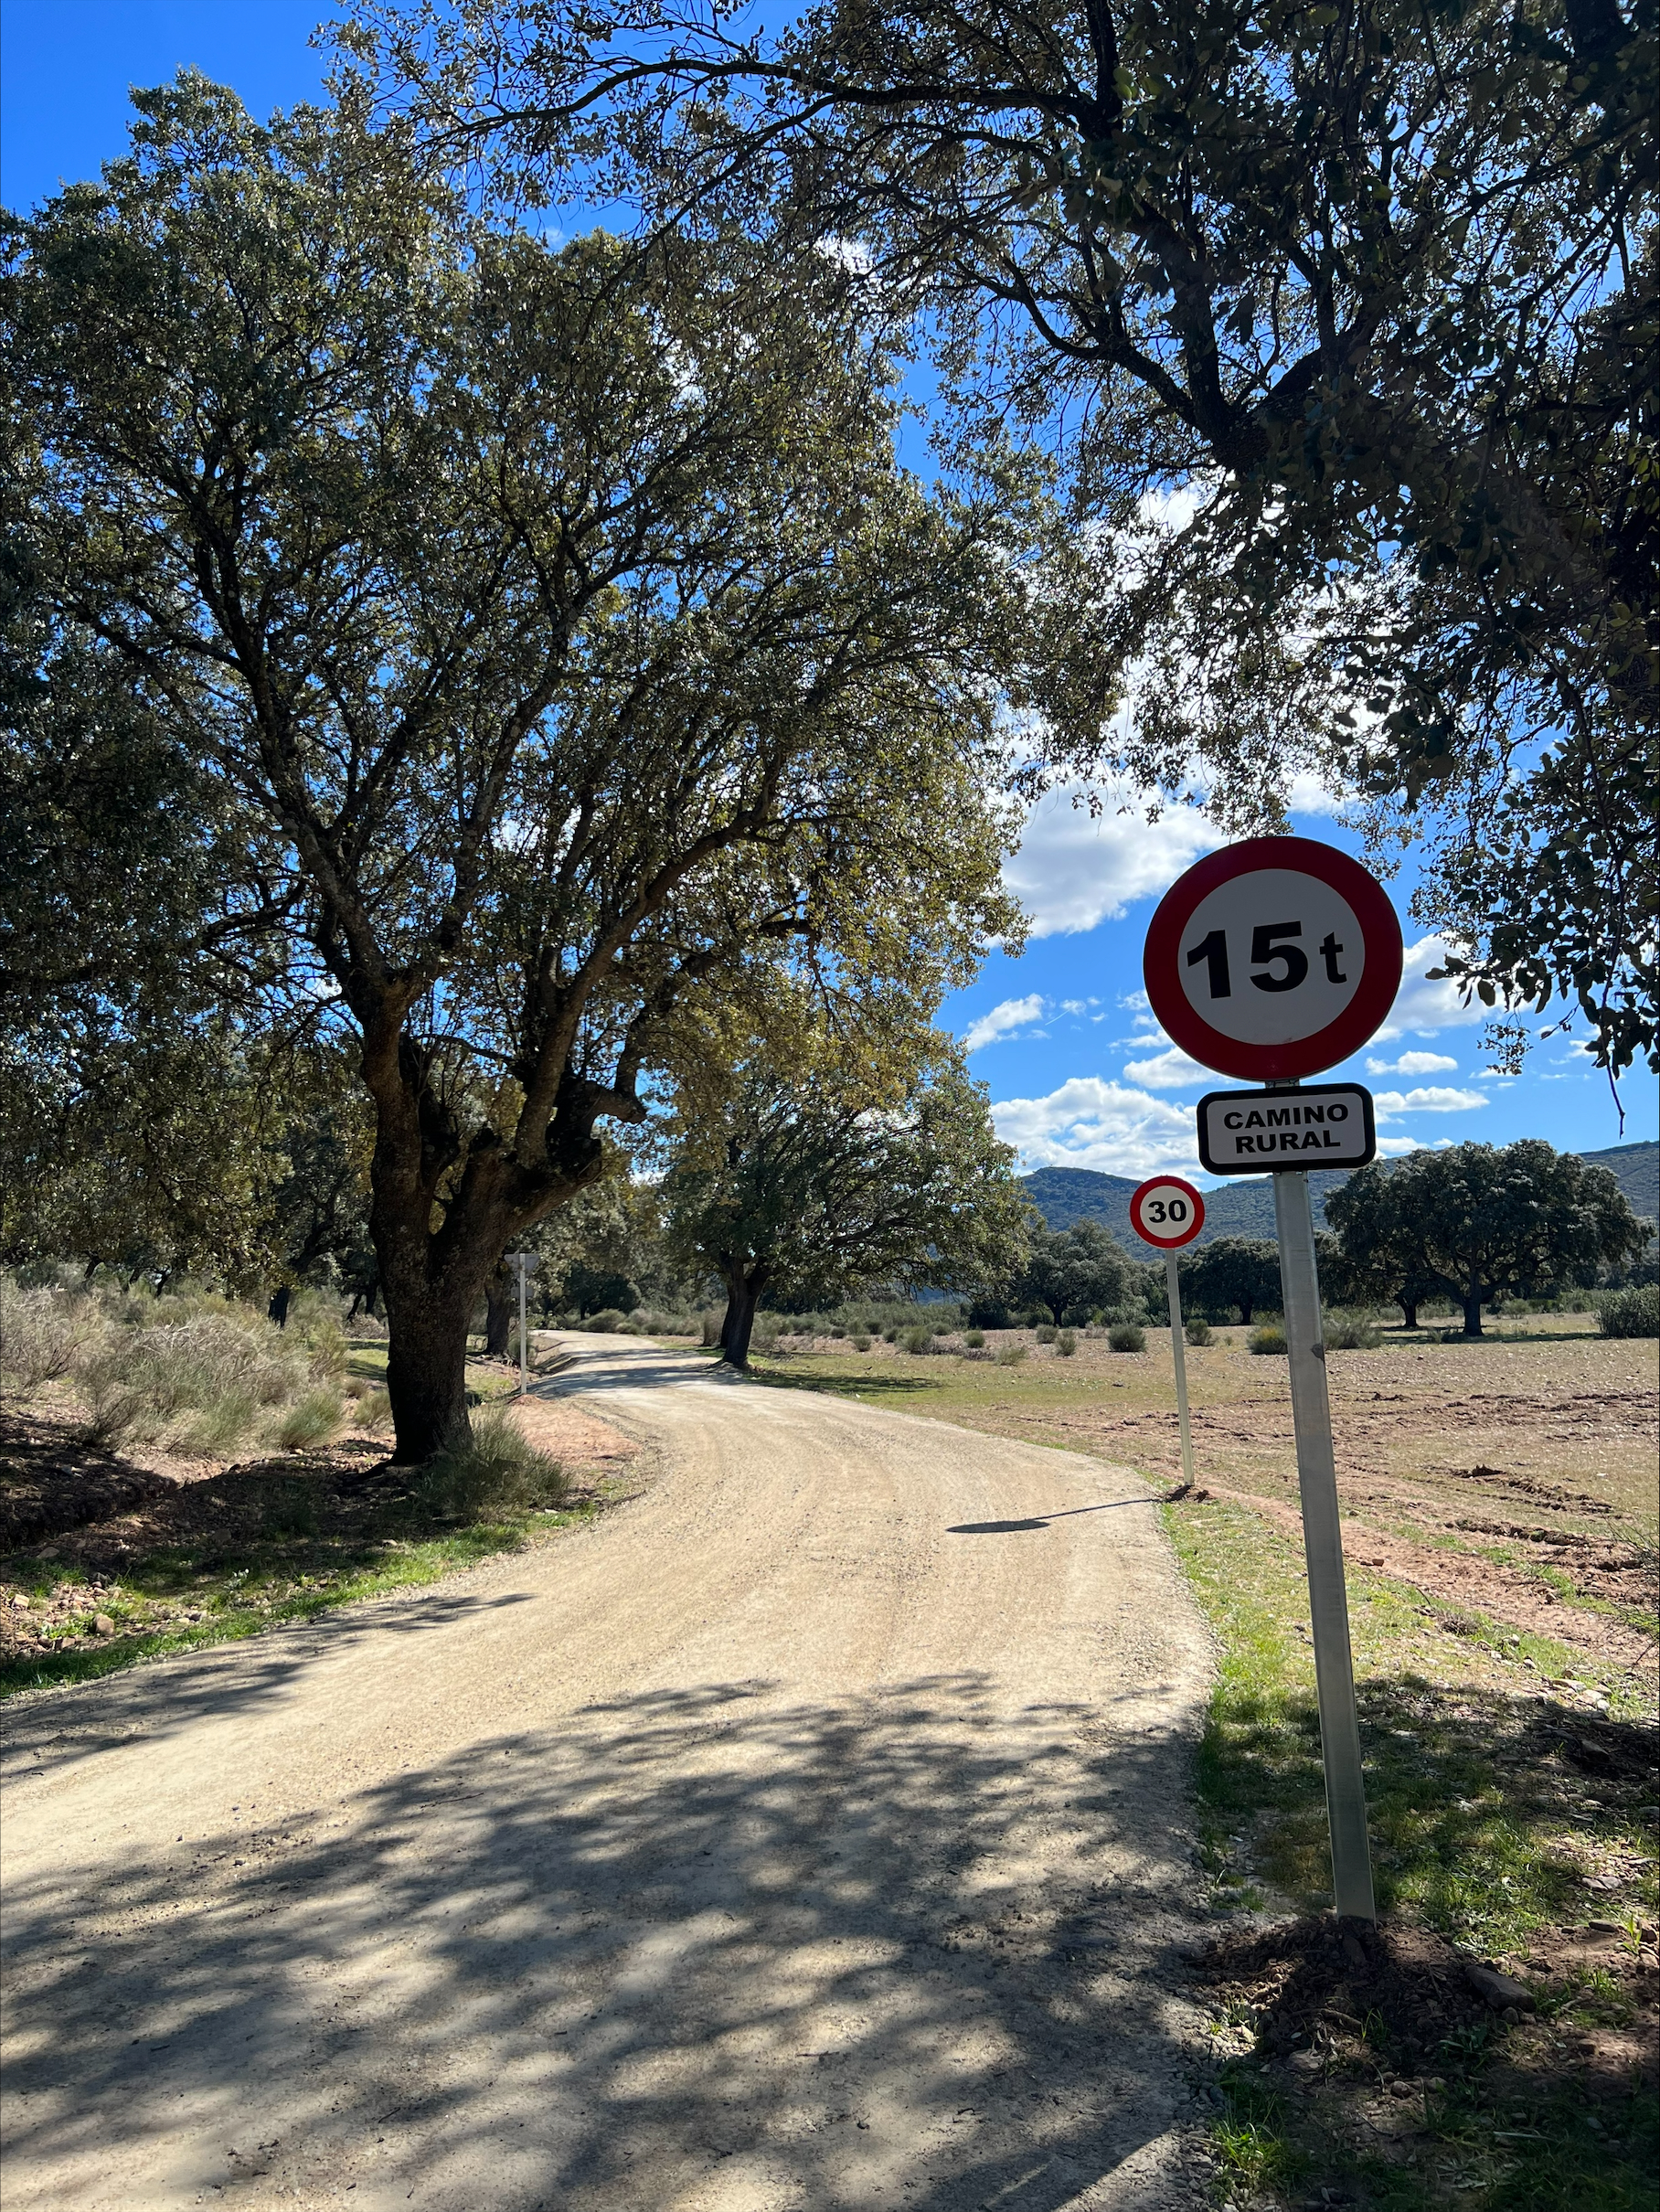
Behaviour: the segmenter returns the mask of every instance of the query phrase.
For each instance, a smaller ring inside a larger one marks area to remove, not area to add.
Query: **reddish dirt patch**
[[[511,1416],[536,1448],[570,1466],[611,1467],[636,1457],[642,1447],[615,1428],[568,1399],[534,1397],[513,1401]]]

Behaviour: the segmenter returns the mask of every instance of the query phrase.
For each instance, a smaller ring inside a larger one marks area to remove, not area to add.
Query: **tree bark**
[[[1398,1298],[1403,1315],[1403,1325],[1410,1329],[1417,1329],[1419,1325],[1418,1313],[1418,1300],[1402,1295]]]
[[[722,1358],[738,1371],[747,1371],[750,1341],[759,1296],[767,1281],[766,1270],[759,1268],[747,1272],[740,1266],[723,1266],[722,1272],[728,1289],[728,1303],[720,1340]]]
[[[514,1284],[505,1266],[494,1272],[485,1283],[486,1322],[484,1352],[486,1357],[504,1358],[507,1356],[515,1309]]]
[[[1481,1337],[1484,1333],[1482,1324],[1482,1299],[1479,1286],[1472,1286],[1463,1299],[1464,1318],[1463,1334],[1467,1337]]]
[[[1242,1297],[1237,1301],[1240,1313],[1241,1325],[1248,1326],[1251,1325],[1255,1302],[1253,1298]]]
[[[389,1277],[384,1284],[389,1333],[387,1387],[393,1414],[396,1462],[409,1466],[421,1463],[447,1447],[464,1443],[470,1436],[465,1379],[467,1326],[477,1293],[471,1286],[463,1297],[452,1281],[431,1288],[394,1282]]]
[[[291,1286],[282,1285],[273,1292],[268,1306],[268,1317],[282,1330],[285,1329],[287,1316],[292,1298]]]

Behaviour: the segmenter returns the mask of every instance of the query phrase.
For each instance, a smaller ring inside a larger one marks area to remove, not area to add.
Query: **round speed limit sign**
[[[1335,1065],[1368,1040],[1384,1020],[1399,989],[1403,957],[1399,925],[1384,889],[1363,867],[1335,848],[1295,836],[1245,841],[1208,856],[1183,875],[1161,900],[1144,941],[1144,974],[1151,1008],[1175,1043],[1200,1064],[1230,1076],[1272,1081],[1302,1077]]]
[[[1191,1242],[1203,1229],[1205,1216],[1204,1201],[1198,1190],[1184,1180],[1172,1175],[1158,1175],[1142,1183],[1131,1196],[1129,1210],[1132,1227],[1140,1239],[1161,1249],[1172,1251]]]

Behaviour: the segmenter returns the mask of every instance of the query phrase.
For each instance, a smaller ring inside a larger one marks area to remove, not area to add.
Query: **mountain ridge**
[[[1085,1169],[1048,1167],[1034,1171],[1020,1179],[1050,1229],[1065,1228],[1082,1219],[1099,1220],[1127,1250],[1144,1250],[1130,1225],[1128,1205],[1138,1180]],[[1273,1201],[1268,1175],[1243,1177],[1205,1192],[1206,1225],[1197,1242],[1228,1235],[1271,1239],[1274,1236]],[[1614,1174],[1634,1212],[1652,1219],[1660,1215],[1660,1142],[1649,1140],[1579,1154],[1587,1164],[1604,1166]],[[1312,1170],[1308,1176],[1315,1228],[1325,1227],[1325,1200],[1348,1178],[1342,1170]]]

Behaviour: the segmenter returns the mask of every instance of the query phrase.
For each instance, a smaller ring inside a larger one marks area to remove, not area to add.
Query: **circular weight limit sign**
[[[1399,989],[1403,954],[1399,923],[1380,884],[1347,855],[1317,842],[1293,836],[1249,840],[1208,856],[1185,873],[1164,897],[1149,927],[1144,955],[1144,982],[1152,1009],[1172,1039],[1199,1064],[1231,1076],[1271,1081],[1299,1078],[1335,1065],[1363,1045],[1384,1021]]]
[[[1165,1250],[1177,1250],[1192,1241],[1203,1228],[1205,1218],[1204,1201],[1198,1190],[1179,1177],[1164,1174],[1143,1182],[1132,1195],[1129,1209],[1132,1227],[1140,1239]]]

